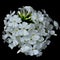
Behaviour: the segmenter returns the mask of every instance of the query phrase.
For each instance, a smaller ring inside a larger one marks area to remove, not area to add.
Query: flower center
[[[28,13],[26,10],[22,9],[20,10],[22,11],[18,11],[18,15],[21,19],[21,20],[29,23],[33,23],[33,21],[31,19],[31,14],[33,13]]]

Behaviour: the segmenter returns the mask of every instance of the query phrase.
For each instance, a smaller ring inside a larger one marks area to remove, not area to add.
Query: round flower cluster
[[[7,14],[4,20],[4,26],[5,24],[3,33],[2,37],[4,41],[8,43],[8,47],[10,47],[12,49],[17,46],[19,49],[17,52],[18,53],[22,52],[23,53],[26,55],[27,55],[34,56],[32,55],[41,56],[42,54],[42,50],[46,48],[48,44],[49,45],[50,44],[50,40],[48,39],[52,36],[51,35],[57,36],[57,33],[56,35],[54,29],[53,31],[54,28],[58,29],[59,28],[59,24],[55,21],[52,20],[48,15],[45,10],[42,10],[42,13],[41,11],[37,11],[35,10],[30,6],[26,6],[22,8],[19,8],[17,12],[18,13],[14,12],[16,11],[10,12],[10,14]]]

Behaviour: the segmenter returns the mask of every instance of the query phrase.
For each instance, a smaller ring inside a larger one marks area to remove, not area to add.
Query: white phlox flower
[[[2,35],[2,39],[5,40],[3,41],[8,43],[8,48],[9,46],[12,50],[14,47],[18,47],[20,49],[17,51],[17,55],[19,53],[24,53],[26,55],[34,56],[34,55],[38,57],[38,56],[42,56],[42,52],[43,54],[42,50],[48,47],[46,46],[49,45],[51,41],[49,39],[52,35],[57,36],[57,34],[56,34],[54,29],[58,30],[59,29],[59,25],[58,22],[54,21],[56,20],[53,21],[46,12],[45,10],[39,11],[34,10],[31,6],[25,6],[23,7],[18,9],[18,11],[15,11],[11,12],[10,10],[10,14],[7,14],[4,20],[4,30]]]

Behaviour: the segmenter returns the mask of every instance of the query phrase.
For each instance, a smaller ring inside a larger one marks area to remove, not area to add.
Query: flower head
[[[44,9],[43,12],[44,12],[43,15],[41,11],[36,12],[38,11],[34,10],[31,6],[24,6],[23,8],[19,8],[19,9],[16,14],[15,11],[9,14],[8,13],[4,20],[4,26],[5,24],[4,29],[5,34],[2,35],[2,37],[6,43],[7,42],[9,44],[8,47],[10,47],[12,49],[17,46],[19,48],[21,48],[16,52],[19,53],[21,52],[26,54],[27,55],[34,56],[32,55],[41,56],[42,54],[42,50],[46,48],[48,44],[49,45],[50,44],[50,40],[49,39],[52,35],[57,36],[56,32],[55,34],[54,26],[57,30],[59,28],[59,24],[55,21],[52,20],[48,15],[48,13],[47,15]],[[53,24],[51,24],[52,21]]]

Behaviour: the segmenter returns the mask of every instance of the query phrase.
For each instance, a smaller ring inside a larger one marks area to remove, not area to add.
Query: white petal
[[[42,42],[44,39],[45,38],[41,37],[40,38],[39,42]]]
[[[40,22],[43,22],[44,18],[44,17],[40,11],[38,11],[38,18]]]
[[[49,34],[57,36],[57,33],[56,35],[54,30],[53,30],[49,32],[51,33]]]
[[[11,43],[12,41],[12,39],[8,39],[8,41],[6,42]]]
[[[49,45],[51,41],[48,40],[46,43],[48,44],[46,45]]]
[[[14,40],[13,43],[14,46],[17,46],[18,45],[18,41],[16,40]]]
[[[24,42],[24,38],[20,38],[20,40],[23,44]]]
[[[33,51],[29,51],[29,55],[32,56],[33,56]]]
[[[23,30],[19,30],[18,35],[23,35]]]
[[[14,11],[10,14],[13,15],[15,14],[15,11]]]
[[[19,28],[22,28],[22,24],[19,24]]]
[[[8,26],[11,26],[9,27],[13,26],[13,23],[9,23],[8,21]]]
[[[32,40],[29,40],[28,43],[31,44],[36,44],[36,41]]]
[[[39,40],[40,36],[36,35],[35,35],[31,37],[33,38],[31,39],[35,40]]]
[[[15,46],[13,44],[10,44],[8,45],[12,50]]]
[[[29,24],[27,22],[23,22],[22,25],[23,28],[27,28],[25,27]]]
[[[37,22],[34,20],[37,20],[37,15],[35,11],[33,14],[32,12],[31,20],[32,18],[33,22]]]
[[[39,51],[37,50],[33,50],[34,55],[40,54],[39,53]]]
[[[26,52],[31,48],[27,46],[26,46],[22,46],[21,48],[21,52]]]
[[[54,21],[54,25],[56,28],[57,30],[59,26],[57,21]]]
[[[4,40],[10,35],[6,34],[1,37],[4,39]]]
[[[26,9],[28,12],[29,13],[33,11],[33,8],[29,6],[25,6],[24,9]]]
[[[38,57],[42,55],[42,52],[39,52],[38,56],[37,54],[36,56]]]
[[[24,36],[29,35],[28,31],[24,30],[23,29],[23,34]]]
[[[21,52],[20,48],[17,52],[17,54]]]

